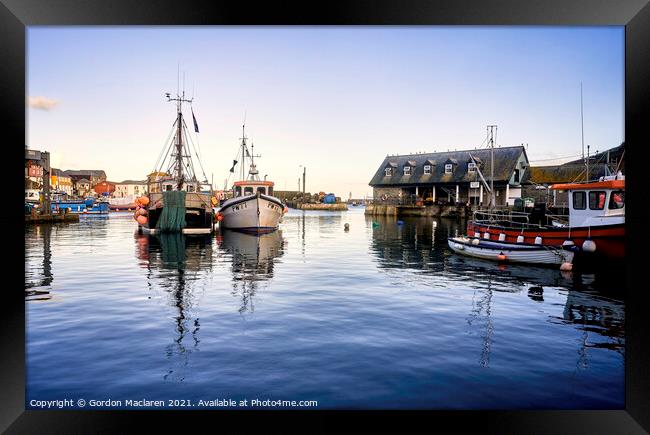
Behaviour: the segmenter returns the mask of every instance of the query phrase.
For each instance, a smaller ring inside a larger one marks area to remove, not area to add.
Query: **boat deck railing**
[[[485,210],[477,210],[473,212],[473,222],[479,225],[496,226],[500,226],[508,228],[521,229],[529,229],[540,228],[550,226],[568,226],[569,218],[567,215],[555,214],[545,214],[539,217],[539,221],[532,222],[531,217],[531,213],[525,212],[515,211],[505,208],[501,209]]]

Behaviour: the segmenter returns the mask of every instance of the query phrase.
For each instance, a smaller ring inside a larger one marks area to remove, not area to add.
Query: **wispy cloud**
[[[55,108],[59,103],[60,101],[49,98],[41,96],[37,96],[35,97],[28,97],[27,105],[31,108],[42,110],[49,111]]]

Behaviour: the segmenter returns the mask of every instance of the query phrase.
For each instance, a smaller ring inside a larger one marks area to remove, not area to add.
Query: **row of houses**
[[[493,151],[488,148],[454,151],[386,156],[369,183],[373,190],[373,200],[375,204],[412,204],[443,203],[474,205],[487,205],[489,201],[489,188],[493,185],[495,206],[513,206],[518,199],[529,198],[534,201],[560,206],[567,203],[566,193],[549,190],[552,184],[596,179],[617,169],[624,171],[624,143],[617,147],[589,157],[589,175],[584,161],[578,160],[563,165],[531,167],[526,151],[525,146],[496,147]]]

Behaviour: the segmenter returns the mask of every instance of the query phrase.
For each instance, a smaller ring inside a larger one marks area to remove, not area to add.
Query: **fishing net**
[[[162,232],[180,232],[186,225],[185,217],[186,211],[185,204],[186,192],[184,191],[163,191],[163,210],[156,225],[157,229]]]

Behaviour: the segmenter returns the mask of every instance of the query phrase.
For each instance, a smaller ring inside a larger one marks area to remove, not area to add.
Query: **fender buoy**
[[[506,255],[501,252],[500,252],[497,257],[499,261],[505,261],[507,257],[506,256]]]

